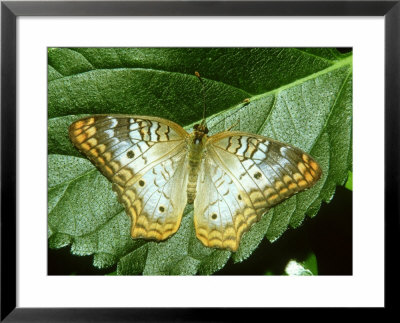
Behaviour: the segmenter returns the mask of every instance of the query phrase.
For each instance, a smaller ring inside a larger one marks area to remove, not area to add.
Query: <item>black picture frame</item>
[[[398,274],[394,272],[393,260],[397,254],[399,227],[399,204],[397,200],[399,193],[399,141],[400,75],[400,0],[395,1],[120,1],[53,2],[19,1],[5,1],[1,3],[1,320],[7,322],[39,321],[60,322],[110,321],[115,322],[132,321],[234,321],[243,315],[248,315],[249,310],[221,309],[207,310],[175,308],[171,309],[153,309],[133,308],[129,309],[103,308],[84,308],[80,309],[64,308],[17,308],[16,253],[16,200],[17,178],[16,167],[17,163],[16,148],[16,53],[16,19],[20,16],[383,16],[385,20],[385,248],[385,309],[396,307],[392,290],[398,286]]]

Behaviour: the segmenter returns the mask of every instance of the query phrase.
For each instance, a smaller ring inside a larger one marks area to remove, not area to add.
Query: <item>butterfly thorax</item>
[[[194,131],[190,135],[187,142],[188,152],[188,160],[189,174],[187,190],[187,195],[188,203],[191,204],[193,203],[196,195],[197,181],[200,168],[201,162],[204,157],[205,152],[204,150],[205,146],[208,136],[207,137],[208,130],[205,124],[201,123],[200,125],[198,124],[194,125]]]

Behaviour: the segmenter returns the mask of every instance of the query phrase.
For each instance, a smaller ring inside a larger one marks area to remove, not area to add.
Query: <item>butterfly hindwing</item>
[[[203,162],[201,176],[199,182],[199,190],[194,203],[194,219],[196,234],[199,239],[205,246],[236,251],[239,245],[240,239],[243,233],[249,229],[251,225],[259,219],[259,214],[266,210],[260,205],[254,205],[251,200],[247,191],[235,183],[232,176],[217,162],[211,156]]]
[[[175,189],[187,183],[183,165],[185,161],[184,146],[187,134],[185,130],[173,122],[159,118],[135,116],[114,116],[98,115],[81,119],[75,122],[70,126],[69,133],[72,143],[113,183],[113,189],[117,192],[119,201],[124,204],[127,214],[131,216],[132,222],[131,235],[135,238],[152,238],[158,240],[162,240],[173,234],[178,229],[186,202],[186,195],[184,191]]]
[[[186,155],[180,152],[158,164],[141,176],[139,180],[129,186],[124,187],[114,183],[113,188],[118,194],[120,202],[124,204],[127,214],[132,218],[131,234],[132,238],[149,238],[157,240],[164,240],[170,236],[178,230],[187,200],[186,192],[181,189],[187,185],[187,174],[185,166],[186,160]]]

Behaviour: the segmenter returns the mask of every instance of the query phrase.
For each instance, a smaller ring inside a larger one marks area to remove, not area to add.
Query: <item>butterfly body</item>
[[[201,124],[201,125],[196,124],[194,127],[194,131],[190,134],[187,140],[188,162],[189,181],[187,188],[187,196],[189,204],[193,204],[196,196],[198,181],[198,176],[200,169],[201,163],[203,162],[205,155],[205,148],[208,138],[207,134],[208,130],[206,126]]]
[[[174,122],[157,117],[122,115],[95,115],[77,121],[70,125],[69,133],[72,143],[113,183],[112,187],[132,221],[131,232],[132,238],[163,240],[169,237],[178,230],[186,203],[194,204],[194,222],[197,238],[206,246],[237,251],[242,236],[268,209],[298,192],[314,185],[322,173],[318,164],[311,156],[297,148],[262,136],[236,131],[226,131],[210,136],[204,120],[194,128],[190,134]]]

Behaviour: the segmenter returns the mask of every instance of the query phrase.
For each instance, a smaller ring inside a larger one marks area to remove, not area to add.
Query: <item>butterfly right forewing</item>
[[[307,153],[295,147],[269,138],[264,137],[241,132],[223,132],[210,138],[210,142],[215,153],[222,165],[224,165],[236,179],[247,187],[257,188],[263,195],[266,201],[268,208],[276,204],[298,192],[311,187],[318,181],[322,174],[322,170],[316,161]]]

